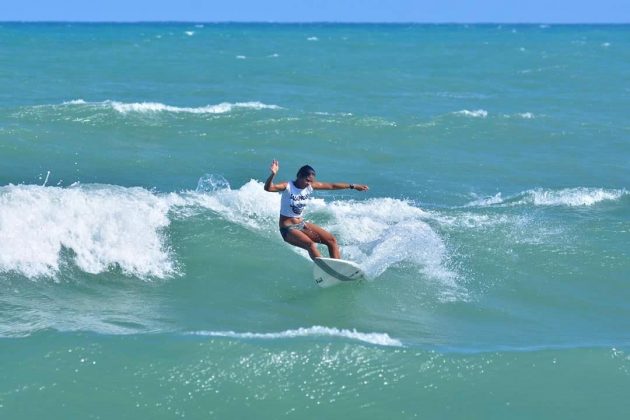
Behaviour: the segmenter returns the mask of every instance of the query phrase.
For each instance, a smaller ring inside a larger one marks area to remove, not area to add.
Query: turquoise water
[[[626,395],[630,387],[630,123],[630,26],[151,24],[4,24],[0,25],[0,343],[1,352],[0,415],[7,418],[307,417],[395,418],[578,418],[611,417],[630,410]],[[369,183],[370,191],[317,192],[306,217],[336,234],[344,257],[359,262],[371,278],[369,282],[323,290],[314,285],[308,255],[283,243],[277,230],[279,196],[261,189],[272,158],[280,161],[279,181],[291,179],[303,163],[314,166],[321,181]]]

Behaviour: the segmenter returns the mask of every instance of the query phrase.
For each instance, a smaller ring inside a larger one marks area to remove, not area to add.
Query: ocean
[[[630,25],[459,25],[131,23],[127,24],[0,23],[0,417],[8,419],[71,418],[484,418],[612,418],[630,412]],[[307,253],[283,243],[277,228],[280,196],[262,190],[273,158],[281,163],[277,181],[292,180],[300,165],[313,165],[320,181],[368,184],[369,191],[316,191],[305,218],[336,234],[343,257],[361,264],[370,281],[327,289],[317,288]]]

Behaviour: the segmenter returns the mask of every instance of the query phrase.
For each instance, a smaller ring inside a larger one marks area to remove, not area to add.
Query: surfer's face
[[[303,185],[304,187],[309,186],[315,181],[315,174],[312,173],[307,176],[298,178],[299,183]]]

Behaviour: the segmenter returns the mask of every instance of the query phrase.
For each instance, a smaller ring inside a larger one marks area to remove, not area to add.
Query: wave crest
[[[199,107],[180,107],[168,105],[158,102],[136,102],[130,103],[108,100],[101,102],[87,102],[81,99],[71,101],[63,102],[62,105],[69,106],[87,106],[112,109],[122,114],[135,113],[163,113],[161,112],[174,113],[205,114],[221,114],[228,113],[236,109],[248,109],[253,110],[274,109],[282,109],[279,105],[271,105],[256,101],[229,103],[231,102],[223,102],[218,104]]]
[[[504,198],[499,193],[491,197],[480,198],[466,204],[465,207],[484,207],[496,205],[505,206],[525,205],[546,206],[566,206],[570,207],[587,206],[591,206],[606,201],[616,201],[630,193],[624,189],[613,189],[595,188],[577,187],[557,190],[545,189],[540,188],[528,190],[516,195],[510,197]]]
[[[188,334],[195,335],[213,337],[220,337],[244,339],[263,339],[267,340],[278,339],[286,339],[302,337],[319,337],[323,336],[343,338],[360,341],[371,344],[383,346],[394,346],[401,347],[402,343],[399,340],[392,338],[386,333],[365,333],[359,332],[355,329],[350,330],[318,326],[312,326],[312,327],[289,330],[278,332],[264,333],[244,332],[240,333],[232,331],[196,331]]]
[[[527,191],[525,195],[525,201],[533,203],[534,205],[551,206],[590,206],[605,201],[610,201],[617,200],[628,193],[624,190],[608,190],[600,188],[572,188],[556,191],[539,189]]]
[[[488,116],[488,112],[486,110],[480,109],[471,111],[469,110],[464,109],[456,112],[453,114],[457,115],[475,118],[485,118]]]
[[[13,271],[28,277],[53,276],[60,270],[64,249],[70,251],[70,255],[75,264],[83,271],[94,274],[103,272],[116,265],[127,274],[143,278],[152,277],[164,277],[174,274],[176,269],[162,232],[170,223],[167,213],[174,201],[179,201],[175,194],[159,197],[144,189],[89,185],[66,188],[26,185],[0,187],[0,248],[0,271]]]

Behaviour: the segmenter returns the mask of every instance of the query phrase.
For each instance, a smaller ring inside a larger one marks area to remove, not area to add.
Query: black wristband
[[[349,184],[349,189],[354,189],[354,184]]]

